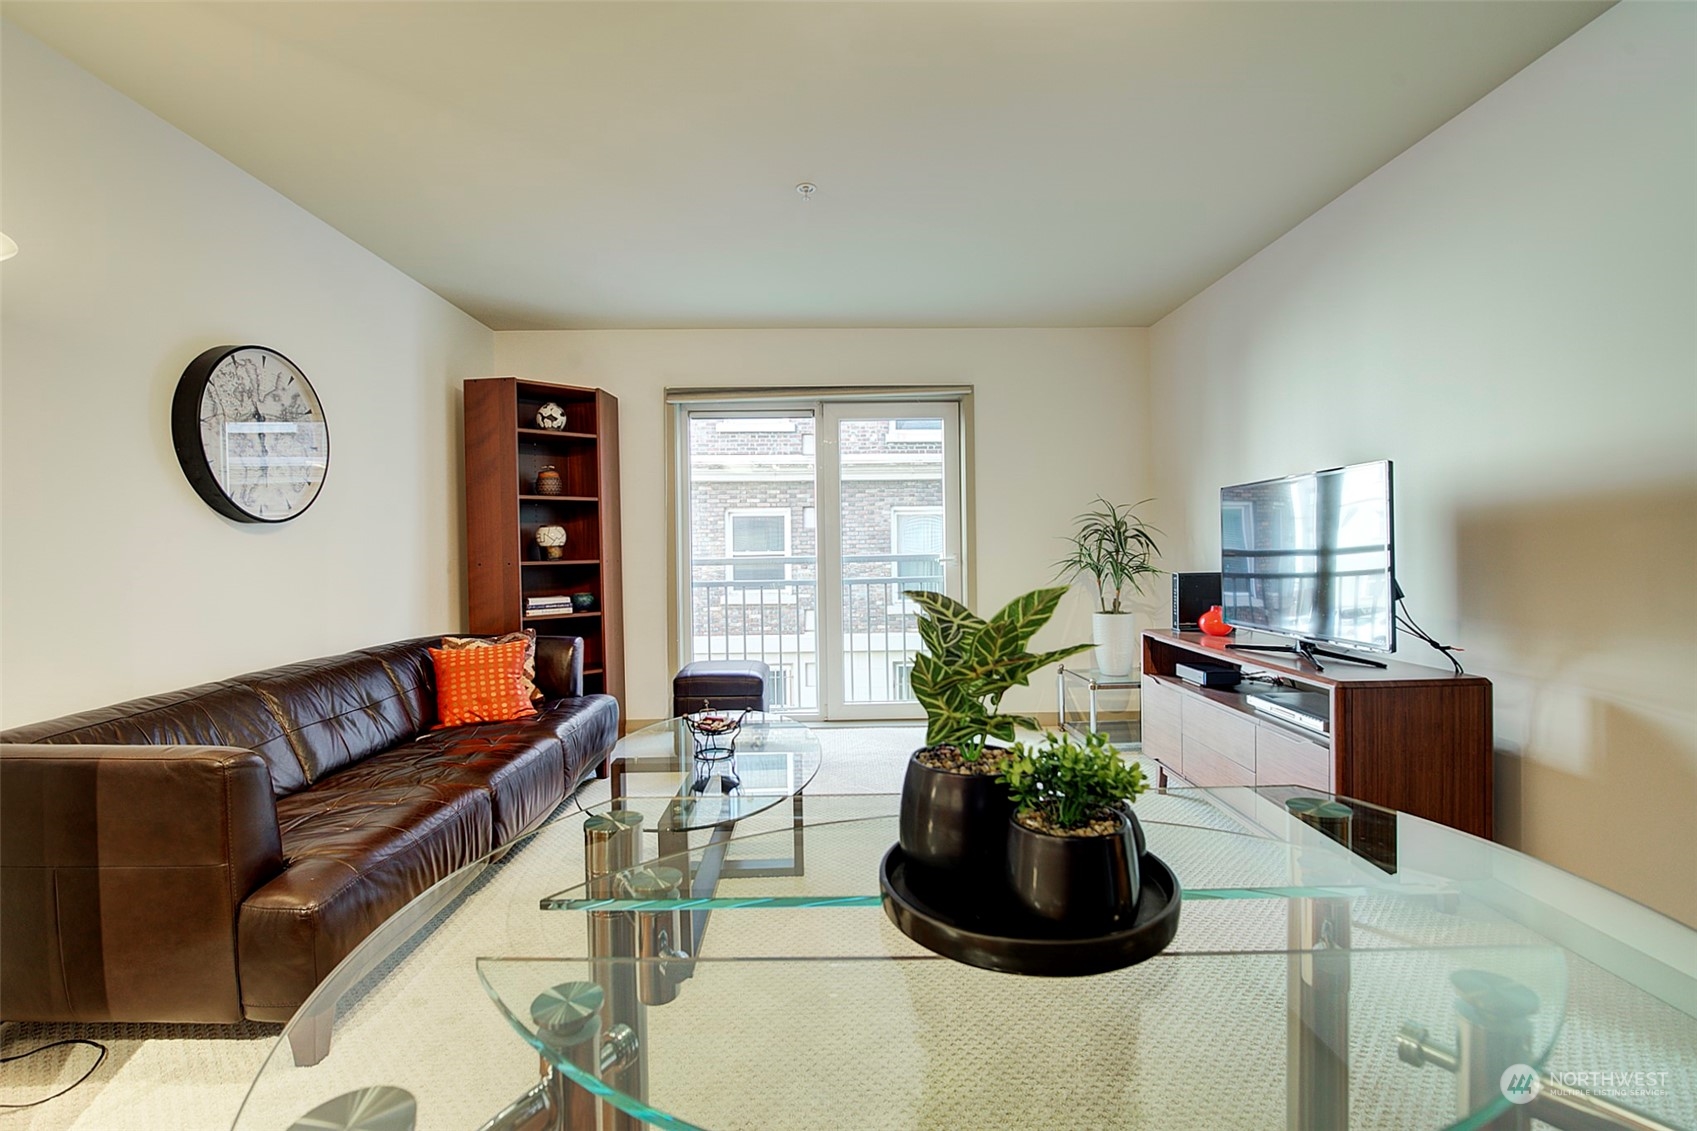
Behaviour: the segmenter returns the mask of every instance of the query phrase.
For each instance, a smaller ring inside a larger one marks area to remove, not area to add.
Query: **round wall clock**
[[[238,521],[276,523],[296,517],[315,501],[328,470],[329,438],[324,412],[312,387],[302,371],[281,354],[264,346],[224,345],[204,351],[186,367],[176,387],[171,411],[174,448],[186,477],[204,501],[221,514]]]

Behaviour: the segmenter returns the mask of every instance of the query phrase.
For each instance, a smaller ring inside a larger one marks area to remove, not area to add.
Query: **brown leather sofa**
[[[287,1020],[335,965],[382,922],[432,885],[539,824],[607,755],[618,735],[618,703],[609,696],[583,694],[581,640],[539,640],[537,684],[546,694],[535,718],[438,730],[431,637],[319,658],[0,733],[0,1020],[225,1022]]]

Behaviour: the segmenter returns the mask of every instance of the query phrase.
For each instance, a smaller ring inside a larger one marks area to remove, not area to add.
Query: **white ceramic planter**
[[[1128,676],[1137,667],[1137,639],[1134,614],[1128,613],[1099,613],[1092,614],[1094,650],[1097,669],[1105,676]]]

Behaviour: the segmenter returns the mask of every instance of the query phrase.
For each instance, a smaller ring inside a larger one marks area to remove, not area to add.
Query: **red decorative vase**
[[[1226,636],[1232,634],[1234,629],[1225,623],[1221,606],[1216,605],[1200,616],[1198,622],[1200,630],[1205,634],[1213,636]]]

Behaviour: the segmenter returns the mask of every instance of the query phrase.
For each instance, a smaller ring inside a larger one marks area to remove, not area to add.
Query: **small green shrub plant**
[[[1029,828],[1059,835],[1092,835],[1116,830],[1112,811],[1121,801],[1133,801],[1148,788],[1140,763],[1126,763],[1104,734],[1090,732],[1081,743],[1066,733],[1048,733],[1040,745],[1016,744],[1010,759],[1004,763],[1001,778],[1015,804],[1018,819]],[[1095,828],[1098,822],[1108,822],[1109,828]]]

